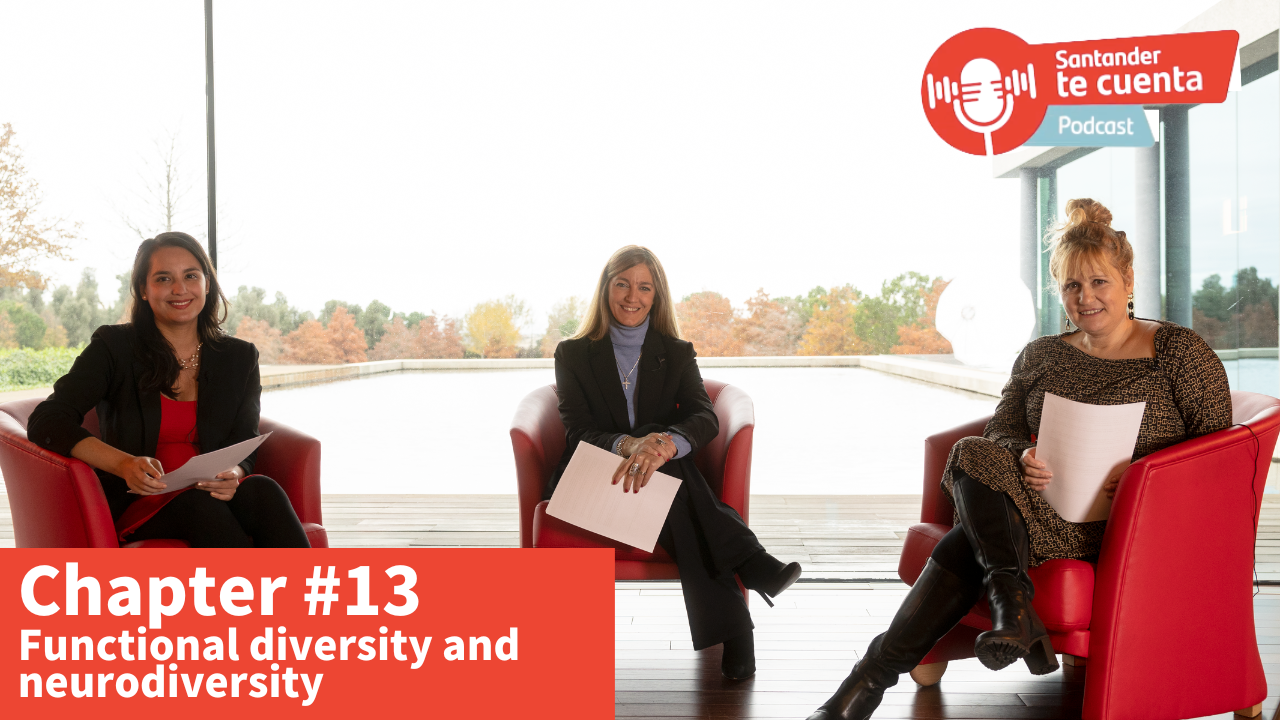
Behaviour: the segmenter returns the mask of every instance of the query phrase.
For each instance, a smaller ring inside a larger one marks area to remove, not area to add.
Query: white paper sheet
[[[1108,477],[1130,465],[1145,409],[1145,402],[1120,405],[1094,405],[1076,402],[1046,392],[1037,441],[1036,457],[1046,463],[1053,476],[1049,486],[1040,495],[1068,522],[1090,522],[1108,519],[1111,503],[1103,488]]]
[[[623,492],[623,483],[611,484],[613,474],[622,460],[619,456],[585,442],[580,442],[558,484],[547,508],[549,515],[592,532],[652,553],[681,480],[658,472],[652,475],[648,484],[638,492]]]
[[[268,433],[221,449],[193,457],[175,471],[164,474],[161,479],[167,486],[161,494],[169,493],[184,489],[202,481],[213,480],[216,475],[238,464],[261,445],[272,434]]]

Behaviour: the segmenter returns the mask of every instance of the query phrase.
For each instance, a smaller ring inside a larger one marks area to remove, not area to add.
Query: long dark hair
[[[208,282],[208,294],[197,320],[199,342],[209,344],[217,343],[226,336],[220,327],[226,318],[228,302],[221,289],[210,258],[200,243],[188,234],[180,232],[165,232],[142,242],[138,249],[132,269],[131,288],[132,299],[130,317],[137,339],[135,354],[143,368],[139,383],[140,389],[145,392],[158,391],[172,398],[181,369],[173,347],[156,326],[154,313],[147,301],[143,300],[153,254],[162,247],[176,247],[188,251],[197,259]]]

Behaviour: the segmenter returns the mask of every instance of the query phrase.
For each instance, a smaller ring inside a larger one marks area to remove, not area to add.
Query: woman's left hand
[[[202,490],[209,491],[214,498],[219,500],[228,501],[232,499],[240,482],[245,475],[243,468],[237,465],[215,476],[215,481],[206,481],[197,483],[196,487]]]
[[[663,457],[650,450],[646,449],[634,453],[631,457],[623,460],[614,474],[612,482],[616,485],[619,480],[623,480],[624,492],[632,491],[637,492],[648,483],[652,475],[666,461]]]
[[[1115,472],[1104,484],[1103,488],[1106,493],[1108,499],[1113,499],[1116,493],[1122,474],[1123,476],[1124,468]]]

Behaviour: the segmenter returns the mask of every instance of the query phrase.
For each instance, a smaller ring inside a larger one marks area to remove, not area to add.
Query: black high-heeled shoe
[[[985,572],[984,582],[991,611],[992,630],[980,634],[975,642],[975,653],[984,666],[998,671],[1023,658],[1031,673],[1042,676],[1060,668],[1047,631],[1033,608],[1034,585],[1027,574],[1030,552],[1028,532],[1023,517],[1010,497],[961,472],[954,475],[953,492],[957,514],[977,560]]]
[[[724,641],[721,668],[723,676],[731,680],[744,680],[753,676],[756,671],[753,630]]]
[[[747,589],[758,592],[769,606],[773,607],[772,598],[778,596],[798,580],[802,573],[802,566],[797,562],[784,564],[766,551],[760,550],[748,558],[736,571],[739,578]]]

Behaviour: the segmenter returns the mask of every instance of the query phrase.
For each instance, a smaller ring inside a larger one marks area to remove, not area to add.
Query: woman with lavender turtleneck
[[[566,450],[544,493],[549,498],[580,441],[612,451],[622,458],[612,480],[628,492],[640,492],[657,469],[682,481],[657,541],[677,564],[695,651],[723,643],[722,674],[731,679],[746,679],[755,673],[753,622],[734,575],[768,601],[794,583],[802,572],[799,563],[784,564],[767,552],[737,513],[718,498],[693,463],[695,451],[718,436],[718,421],[699,372],[692,343],[681,340],[665,274],[657,258],[645,247],[627,246],[614,253],[604,268],[584,322],[577,334],[556,347],[555,364],[560,414],[566,430]]]

